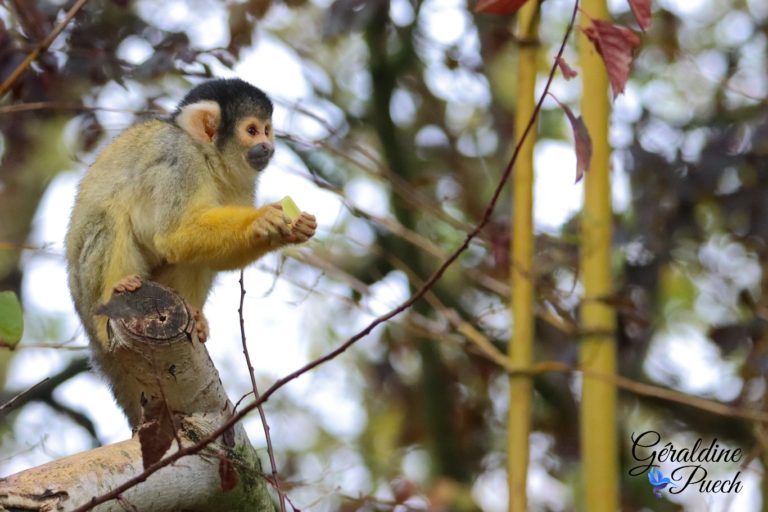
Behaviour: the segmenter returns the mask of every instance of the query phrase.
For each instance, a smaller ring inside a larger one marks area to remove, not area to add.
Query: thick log
[[[224,391],[221,381],[204,345],[196,338],[193,318],[183,299],[169,289],[152,282],[146,282],[135,292],[115,295],[101,311],[110,317],[110,339],[114,356],[124,367],[125,381],[116,383],[116,393],[127,389],[140,394],[143,421],[131,439],[64,458],[0,479],[0,511],[66,511],[88,504],[91,500],[142,474],[145,468],[182,447],[190,446],[223,424],[232,414],[233,406]],[[99,512],[132,510],[147,511],[249,511],[274,510],[262,476],[260,462],[241,425],[236,424],[230,431],[195,455],[189,455],[153,474],[122,494],[120,498],[93,507]]]

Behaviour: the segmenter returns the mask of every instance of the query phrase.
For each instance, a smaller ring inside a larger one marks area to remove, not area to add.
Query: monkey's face
[[[233,169],[241,169],[247,173],[251,170],[259,172],[266,167],[274,152],[274,143],[271,118],[273,107],[268,97],[259,89],[238,79],[208,81],[194,88],[182,101],[172,119],[177,126],[186,132],[196,142],[207,148],[214,147],[223,158],[227,166]]]
[[[238,144],[242,149],[243,157],[248,165],[256,171],[261,171],[266,167],[274,153],[274,143],[271,119],[264,119],[254,116],[248,116],[239,121],[235,127],[235,138]]]

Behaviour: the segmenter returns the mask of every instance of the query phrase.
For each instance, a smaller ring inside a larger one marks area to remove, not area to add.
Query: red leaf
[[[221,483],[221,489],[226,492],[235,488],[239,483],[239,476],[233,463],[227,459],[221,459],[219,465],[219,472]]]
[[[651,26],[651,0],[628,0],[633,14],[639,25],[642,30],[645,31]]]
[[[490,239],[492,253],[494,260],[497,269],[509,269],[510,253],[511,227],[508,219],[498,219],[493,221],[486,227],[486,231]]]
[[[582,117],[580,116],[575,116],[571,109],[566,105],[562,104],[555,96],[550,94],[553,98],[563,110],[569,121],[573,132],[577,164],[575,184],[580,181],[590,165],[592,153],[592,147],[591,138]]]
[[[578,73],[568,65],[564,58],[560,57],[557,57],[556,62],[566,80],[570,80],[578,75]]]
[[[614,97],[622,93],[628,80],[633,59],[633,51],[640,43],[639,37],[631,30],[623,26],[600,20],[592,20],[592,25],[582,31],[593,44],[603,59],[607,71]]]
[[[511,14],[517,11],[528,0],[479,0],[474,11],[476,13],[485,13],[501,15]]]
[[[172,418],[169,417],[165,403],[161,400],[155,399],[150,399],[142,403],[142,422],[138,430],[138,436],[141,449],[144,468],[148,467],[161,459],[171,445],[175,435],[175,429]]]

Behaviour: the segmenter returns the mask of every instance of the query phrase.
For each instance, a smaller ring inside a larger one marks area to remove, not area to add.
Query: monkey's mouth
[[[266,167],[274,153],[274,148],[270,145],[261,143],[254,146],[249,150],[246,157],[249,164],[252,168],[258,172],[263,170]]]

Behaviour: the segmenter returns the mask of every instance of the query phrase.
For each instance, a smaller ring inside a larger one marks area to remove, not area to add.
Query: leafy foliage
[[[582,178],[585,172],[589,169],[592,151],[592,145],[590,136],[585,124],[581,116],[576,116],[569,107],[555,98],[555,100],[565,113],[573,132],[576,155],[576,175],[575,182],[578,183]],[[559,64],[561,68],[563,64]]]
[[[24,328],[22,308],[15,293],[8,291],[0,292],[0,345],[12,348],[16,346],[21,339]]]
[[[642,30],[647,30],[651,24],[651,0],[628,0],[630,7],[635,18]]]
[[[640,38],[629,29],[623,26],[595,19],[590,26],[584,29],[584,33],[593,44],[605,63],[614,96],[617,96],[622,93],[629,78],[634,51],[640,44]]]

